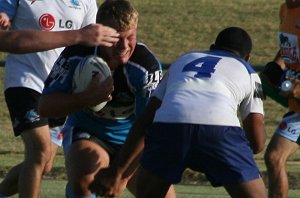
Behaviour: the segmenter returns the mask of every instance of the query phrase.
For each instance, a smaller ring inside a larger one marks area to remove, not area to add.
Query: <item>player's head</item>
[[[241,28],[237,27],[230,27],[221,31],[218,35],[216,39],[214,44],[211,47],[211,49],[220,49],[232,52],[241,57],[247,60],[248,59],[252,49],[252,42],[251,38],[247,32]]]
[[[118,31],[124,31],[132,27],[133,27],[137,26],[139,14],[132,4],[131,4],[129,0],[106,0],[99,8],[96,19],[96,22],[99,23],[106,25],[112,26]]]
[[[119,42],[114,44],[112,47],[101,47],[101,52],[100,50],[101,55],[107,62],[112,69],[114,69],[118,66],[127,62],[131,56],[135,48],[136,44],[137,29],[138,19],[139,14],[132,4],[131,4],[129,0],[106,0],[100,7],[98,11],[97,16],[96,22],[108,26],[112,27],[118,31],[120,35]]]

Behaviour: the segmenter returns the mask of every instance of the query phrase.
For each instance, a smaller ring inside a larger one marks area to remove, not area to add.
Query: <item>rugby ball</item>
[[[89,84],[93,77],[99,73],[100,73],[101,77],[100,82],[104,81],[107,77],[111,76],[111,71],[109,67],[105,61],[101,58],[93,55],[85,57],[81,62],[80,61],[76,68],[73,75],[73,93],[78,93],[84,91]],[[103,102],[95,106],[89,107],[92,111],[98,112],[99,111],[105,106],[107,102]]]

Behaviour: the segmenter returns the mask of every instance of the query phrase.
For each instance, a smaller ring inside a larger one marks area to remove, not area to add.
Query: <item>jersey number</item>
[[[200,78],[210,78],[212,73],[214,73],[216,64],[220,61],[221,58],[210,56],[205,56],[207,57],[202,57],[195,60],[191,62],[184,66],[183,70],[181,71],[186,72],[193,71],[198,73],[193,77]]]

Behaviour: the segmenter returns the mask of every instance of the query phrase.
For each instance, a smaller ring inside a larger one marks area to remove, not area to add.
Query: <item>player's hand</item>
[[[122,179],[120,175],[116,175],[114,171],[110,168],[104,168],[106,169],[101,169],[95,177],[94,181],[90,187],[91,191],[96,193],[99,196],[110,197],[114,197],[121,196],[125,189],[128,181],[127,179]]]
[[[118,42],[119,40],[119,33],[114,29],[110,27],[102,25],[103,24],[91,24],[79,30],[81,35],[80,38],[80,44],[91,46],[97,46],[101,45],[102,46],[111,47],[113,44]]]
[[[6,13],[2,12],[0,14],[0,29],[5,30],[9,29],[11,25],[9,18]]]
[[[84,93],[87,99],[87,104],[85,105],[92,106],[99,104],[103,102],[112,100],[112,98],[111,94],[114,90],[113,82],[113,78],[110,76],[105,80],[102,82],[100,82],[100,78],[101,78],[100,74],[96,74],[98,75],[94,76],[87,88],[84,91]]]
[[[300,98],[300,80],[294,80],[293,82],[294,86],[292,92],[291,93],[291,97],[298,98]]]

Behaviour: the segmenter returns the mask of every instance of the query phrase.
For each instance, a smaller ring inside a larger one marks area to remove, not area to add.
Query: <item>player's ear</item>
[[[215,44],[211,44],[210,49],[210,50],[214,50],[216,48]]]
[[[250,54],[246,55],[244,59],[248,62],[250,61]]]

